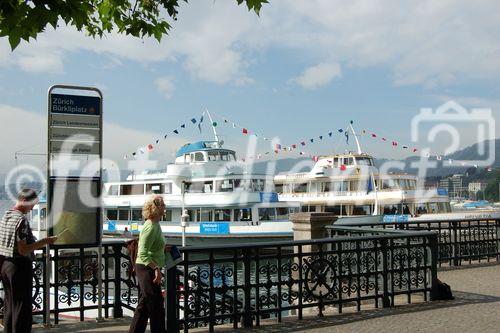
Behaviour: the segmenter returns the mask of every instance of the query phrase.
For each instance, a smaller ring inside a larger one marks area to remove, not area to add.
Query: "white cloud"
[[[339,64],[335,63],[322,63],[315,66],[310,67],[304,70],[304,72],[299,76],[290,80],[290,82],[293,82],[301,86],[306,89],[315,89],[324,86],[328,84],[333,80],[337,78],[341,77],[341,69]]]
[[[333,61],[347,68],[379,67],[390,70],[395,85],[422,85],[430,87],[455,84],[472,79],[496,79],[500,74],[500,54],[497,13],[500,9],[499,1],[483,1],[480,6],[468,0],[426,0],[401,3],[397,0],[390,0],[383,2],[368,0],[343,1],[337,0],[274,0],[262,8],[260,17],[231,1],[199,1],[181,5],[179,18],[170,34],[160,43],[150,39],[141,40],[112,33],[102,40],[89,38],[69,28],[61,27],[56,33],[50,29],[28,45],[23,44],[11,55],[5,38],[0,39],[1,66],[19,66],[24,70],[49,71],[60,70],[67,55],[84,50],[108,56],[118,63],[124,59],[144,63],[176,61],[195,78],[220,84],[238,83],[248,77],[248,68],[258,63],[259,55],[275,50],[295,52],[312,64]]]
[[[175,88],[173,82],[173,77],[169,76],[164,76],[166,77],[161,77],[156,80],[155,84],[158,90],[166,99],[170,99]]]

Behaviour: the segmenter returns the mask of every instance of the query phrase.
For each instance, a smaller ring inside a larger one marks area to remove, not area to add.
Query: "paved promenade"
[[[250,329],[241,329],[237,331],[246,333],[253,332],[311,332],[315,333],[338,332],[447,332],[498,332],[500,327],[500,265],[472,266],[449,270],[439,271],[438,277],[451,286],[456,299],[452,301],[442,301],[396,306],[395,308],[366,310],[358,312],[330,315],[320,318],[314,316],[306,317],[301,322],[295,318],[286,319],[279,324],[274,321],[265,321],[261,327]],[[49,330],[38,328],[33,332],[72,332],[76,333],[85,332],[108,332],[127,333],[130,317],[120,320],[110,320],[98,325],[92,322],[64,324]],[[231,332],[230,328],[216,328],[215,332]]]

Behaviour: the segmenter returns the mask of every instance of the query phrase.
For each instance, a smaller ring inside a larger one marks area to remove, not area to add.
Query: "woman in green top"
[[[135,263],[136,267],[136,274],[139,284],[140,296],[129,331],[129,333],[144,333],[146,329],[148,318],[150,319],[150,327],[151,333],[165,333],[165,312],[161,284],[162,277],[160,269],[165,265],[165,242],[159,222],[165,210],[165,205],[162,197],[157,194],[148,200],[144,205],[142,212],[145,222],[139,236],[137,258]]]

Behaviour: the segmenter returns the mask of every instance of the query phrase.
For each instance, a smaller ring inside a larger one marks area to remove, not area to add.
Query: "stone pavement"
[[[484,266],[466,266],[456,269],[438,271],[439,278],[450,285],[456,298],[452,301],[442,301],[401,305],[393,308],[367,310],[356,312],[330,315],[320,318],[316,316],[306,317],[300,321],[293,317],[285,318],[282,323],[277,323],[273,320],[264,321],[261,327],[249,329],[238,329],[241,333],[260,332],[270,333],[279,332],[310,332],[315,333],[338,332],[438,332],[500,332],[500,264]],[[97,324],[93,322],[63,324],[49,330],[38,328],[33,331],[37,333],[82,332],[106,332],[127,333],[130,317],[119,320],[112,320]],[[215,332],[231,332],[230,328],[216,327]]]

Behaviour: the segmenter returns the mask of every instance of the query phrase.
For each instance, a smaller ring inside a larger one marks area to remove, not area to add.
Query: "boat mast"
[[[207,114],[210,120],[211,126],[214,133],[215,141],[217,141],[219,143],[220,141],[218,136],[214,125],[213,125],[214,123],[210,113],[207,108],[205,111]]]
[[[358,138],[354,129],[352,125],[352,121],[349,125],[350,130],[351,128],[352,133],[355,138],[356,143],[358,152],[358,154],[361,154],[362,152]]]

